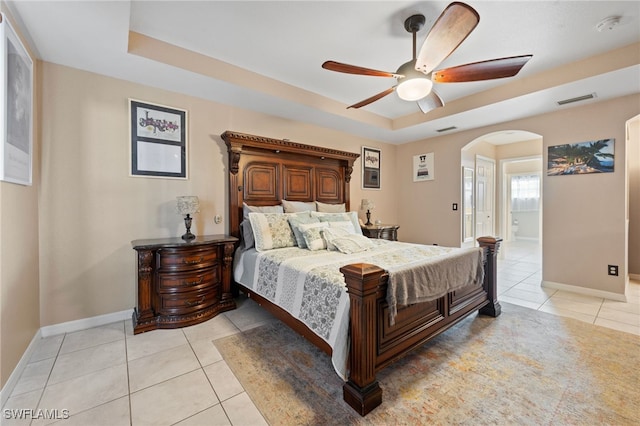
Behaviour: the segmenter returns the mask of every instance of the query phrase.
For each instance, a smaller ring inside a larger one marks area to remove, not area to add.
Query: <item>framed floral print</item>
[[[130,99],[130,132],[131,136],[130,163],[130,176],[187,179],[187,111],[179,109]]]

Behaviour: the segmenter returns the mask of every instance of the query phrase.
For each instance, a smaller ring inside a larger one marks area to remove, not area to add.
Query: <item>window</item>
[[[540,207],[540,175],[515,175],[511,177],[511,209],[513,212],[530,211],[537,211]]]

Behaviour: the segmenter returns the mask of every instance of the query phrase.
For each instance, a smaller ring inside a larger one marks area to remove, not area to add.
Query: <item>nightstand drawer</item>
[[[158,291],[162,293],[172,293],[199,290],[218,284],[219,280],[218,271],[218,267],[201,270],[197,273],[189,272],[191,273],[160,273],[158,277]]]
[[[158,312],[163,315],[182,315],[205,308],[214,304],[218,301],[218,289],[214,287],[199,291],[170,294],[161,294],[159,297],[160,302]]]
[[[187,249],[183,248],[177,249],[164,249],[158,250],[158,260],[159,270],[187,270],[191,271],[195,268],[201,268],[210,267],[215,265],[218,257],[218,251],[210,247],[195,247]]]

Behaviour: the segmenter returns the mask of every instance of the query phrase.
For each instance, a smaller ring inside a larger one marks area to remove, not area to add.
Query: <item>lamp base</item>
[[[196,238],[196,237],[193,233],[189,232],[188,232],[181,236],[182,239],[188,241]]]
[[[371,213],[368,209],[366,213],[367,221],[365,224],[367,226],[371,226],[372,224],[370,220],[371,214]]]
[[[181,238],[186,241],[192,240],[196,237],[190,230],[192,222],[192,217],[191,219],[190,214],[187,214],[185,218],[185,222],[186,232]]]

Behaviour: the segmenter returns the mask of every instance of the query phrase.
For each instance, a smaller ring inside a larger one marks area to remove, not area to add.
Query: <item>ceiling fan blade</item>
[[[438,94],[433,90],[427,96],[417,101],[417,103],[421,111],[426,114],[428,112],[434,109],[444,106],[444,103]]]
[[[396,88],[396,86],[394,86],[390,88],[373,96],[353,105],[349,106],[348,109],[351,108],[359,108],[365,106],[378,100],[389,94],[394,92]]]
[[[473,30],[479,22],[479,16],[475,9],[463,3],[458,2],[454,2],[447,7],[436,21],[427,36],[423,44],[417,57],[416,69],[426,74],[430,73],[460,45]]]
[[[382,71],[361,67],[337,62],[333,61],[327,61],[322,64],[322,68],[333,71],[351,74],[371,76],[384,77],[398,77],[398,74]]]
[[[516,56],[477,62],[458,66],[432,72],[432,81],[440,83],[459,82],[481,81],[515,76],[520,70],[532,57],[532,55],[524,55],[520,56]]]

